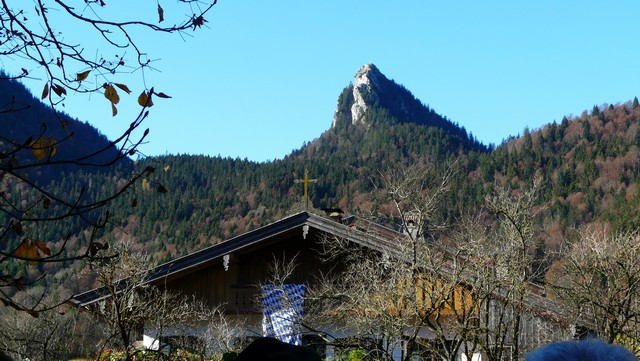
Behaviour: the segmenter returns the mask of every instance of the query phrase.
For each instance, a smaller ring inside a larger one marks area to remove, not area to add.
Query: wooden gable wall
[[[222,257],[211,261],[188,273],[157,283],[158,287],[163,285],[170,290],[181,292],[186,295],[194,295],[198,298],[206,301],[209,306],[214,307],[220,305],[224,305],[226,311],[243,313],[250,312],[259,312],[259,307],[255,304],[259,299],[259,285],[267,283],[270,277],[270,269],[275,259],[289,261],[295,257],[296,268],[293,275],[285,282],[299,284],[309,284],[319,272],[326,272],[333,267],[322,262],[319,251],[318,233],[311,230],[305,239],[301,229],[296,229],[268,240],[264,240],[256,245],[230,253],[229,258],[228,269],[225,270]]]

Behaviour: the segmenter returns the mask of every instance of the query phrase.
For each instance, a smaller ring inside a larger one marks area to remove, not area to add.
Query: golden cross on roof
[[[316,179],[309,179],[308,175],[308,171],[306,168],[304,174],[304,179],[297,179],[293,182],[298,183],[303,183],[304,192],[305,204],[305,210],[309,209],[308,208],[309,199],[308,194],[308,189],[309,183],[316,183],[319,181]]]

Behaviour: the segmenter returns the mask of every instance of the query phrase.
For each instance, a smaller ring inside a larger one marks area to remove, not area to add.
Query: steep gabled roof
[[[147,284],[157,284],[178,278],[184,277],[216,262],[220,262],[224,255],[248,250],[287,238],[299,232],[303,238],[313,230],[328,235],[344,239],[376,251],[389,252],[392,256],[410,262],[409,255],[403,254],[400,239],[405,236],[401,233],[373,222],[351,216],[337,220],[324,217],[308,212],[300,212],[249,232],[236,236],[221,243],[184,256],[160,265],[151,270],[146,279]],[[534,293],[530,292],[526,298],[527,307],[530,311],[544,318],[553,319],[557,322],[566,323],[570,322],[554,302]],[[87,307],[110,296],[104,287],[95,289],[73,296],[69,302],[77,307]],[[122,280],[118,288],[124,288],[127,280]],[[446,272],[446,266],[440,270]],[[499,292],[495,295],[500,298]]]
[[[167,280],[181,277],[200,269],[220,259],[225,255],[284,237],[295,232],[308,233],[311,228],[334,236],[344,238],[372,249],[379,250],[388,249],[394,239],[401,237],[400,233],[385,227],[353,217],[348,217],[338,221],[330,219],[308,212],[300,212],[249,232],[242,234],[223,242],[165,263],[154,268],[146,278],[146,283],[154,284]],[[69,302],[77,307],[85,307],[110,296],[105,288],[97,288],[80,294],[74,295]],[[123,280],[120,287],[125,287],[127,281]]]

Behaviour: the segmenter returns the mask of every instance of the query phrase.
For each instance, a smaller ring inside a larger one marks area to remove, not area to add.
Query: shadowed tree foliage
[[[4,1],[0,3],[0,59],[6,68],[0,75],[0,180],[0,304],[35,315],[54,306],[42,301],[47,292],[47,265],[55,263],[65,266],[78,260],[113,256],[106,242],[96,240],[111,220],[109,209],[114,200],[128,193],[129,207],[136,207],[135,186],[144,180],[163,193],[166,189],[149,179],[154,167],[132,168],[128,157],[136,154],[149,131],[136,132],[148,115],[154,99],[170,97],[145,85],[144,76],[151,63],[142,44],[137,40],[136,32],[145,29],[158,33],[177,33],[196,30],[206,24],[205,16],[218,1],[179,0],[177,8],[184,7],[178,14],[167,14],[160,3],[154,4],[146,14],[130,12],[127,4],[114,4],[100,0],[86,0],[81,2],[36,0],[32,2]],[[87,133],[87,128],[59,111],[68,97],[78,93],[99,94],[105,98],[106,112],[110,106],[113,117],[117,115],[117,106],[125,95],[132,92],[133,84],[143,86],[138,96],[128,100],[141,106],[139,115],[124,125],[120,136],[112,141]],[[21,79],[39,80],[42,85],[41,100],[47,104],[50,111],[29,96],[15,82]],[[133,69],[139,69],[140,78],[134,81],[123,75]],[[86,36],[96,42],[84,43],[75,37],[79,34]],[[58,225],[64,225],[59,232],[49,232]],[[87,230],[83,234],[73,233],[79,229]],[[46,287],[41,288],[27,287],[36,284]],[[185,10],[191,15],[181,18]]]

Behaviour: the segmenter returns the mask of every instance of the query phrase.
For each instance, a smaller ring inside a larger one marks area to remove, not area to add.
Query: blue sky
[[[246,158],[261,162],[283,157],[329,129],[339,94],[352,80],[358,68],[372,62],[388,77],[403,85],[424,103],[474,134],[481,142],[498,144],[507,136],[521,134],[524,128],[537,129],[545,124],[599,105],[625,102],[640,94],[640,1],[426,1],[348,1],[342,0],[310,1],[290,0],[268,1],[219,0],[204,27],[185,36],[138,33],[157,70],[144,72],[145,83],[174,97],[168,100],[158,100],[145,124],[150,130],[149,142],[140,148],[145,155],[180,154],[203,154]],[[123,97],[117,117],[112,117],[109,105],[103,97],[80,95],[69,98],[66,108],[71,115],[90,122],[107,136],[113,137],[126,128],[137,110],[135,96]],[[135,13],[155,15],[156,2],[144,0],[137,3]],[[142,80],[140,71],[121,75],[131,87]],[[159,0],[168,16],[179,11],[174,1]],[[29,84],[38,95],[43,84],[37,80]]]

